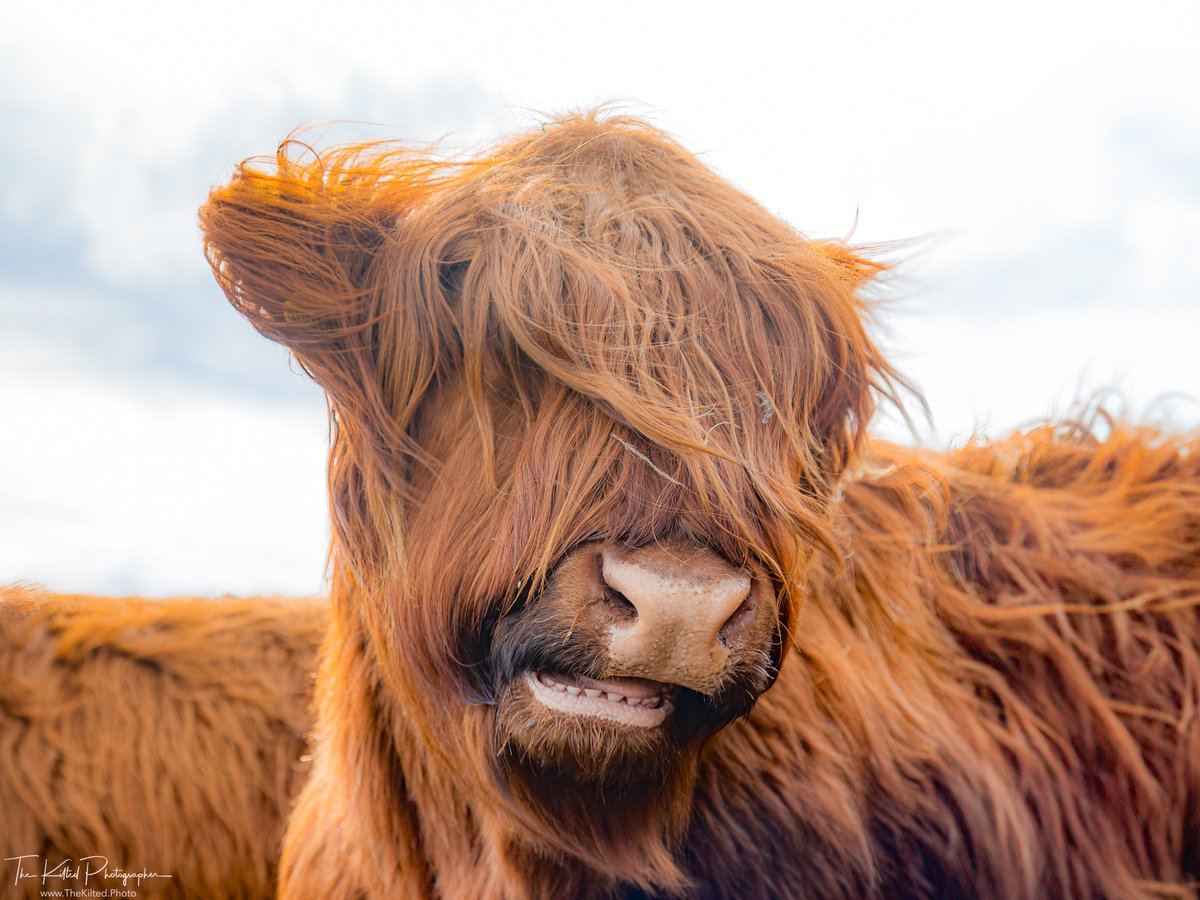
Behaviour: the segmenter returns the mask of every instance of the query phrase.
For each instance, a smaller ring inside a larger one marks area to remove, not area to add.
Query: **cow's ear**
[[[273,161],[252,160],[239,166],[229,184],[214,189],[200,214],[206,253],[221,286],[231,303],[264,335],[290,348],[309,373],[328,390],[346,375],[337,369],[354,358],[364,342],[377,301],[372,272],[382,248],[395,233],[397,221],[411,203],[406,191],[395,189],[396,181],[383,179],[379,158],[366,165],[358,158],[311,157],[308,163],[289,158],[293,143],[286,143]]]

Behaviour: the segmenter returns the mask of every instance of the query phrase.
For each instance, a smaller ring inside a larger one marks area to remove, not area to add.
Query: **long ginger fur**
[[[313,669],[328,610],[324,601],[274,598],[154,600],[53,595],[37,588],[0,589],[0,852],[3,896],[42,897],[42,890],[136,890],[139,897],[265,897],[274,894],[283,829],[290,806],[305,777]],[[39,878],[64,864],[102,873],[90,878]],[[130,883],[113,876],[117,868],[160,876]],[[17,879],[18,865],[38,878]]]

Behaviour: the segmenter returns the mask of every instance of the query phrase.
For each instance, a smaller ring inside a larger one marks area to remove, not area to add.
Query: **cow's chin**
[[[682,688],[640,679],[615,678],[603,680],[545,670],[523,672],[513,679],[498,709],[498,731],[502,754],[510,767],[540,779],[615,786],[667,780],[685,747],[680,746],[676,715]]]
[[[572,857],[597,873],[599,883],[676,877],[678,873],[668,863],[689,819],[702,740],[683,738],[681,711],[695,694],[680,687],[631,678],[600,679],[550,670],[520,670],[497,696],[495,728],[500,743],[492,763],[510,812],[525,824],[512,837],[544,867],[560,865]]]
[[[499,695],[496,712],[497,759],[510,770],[546,783],[614,789],[630,788],[647,789],[667,784],[695,757],[704,742],[735,718],[748,712],[756,694],[737,692],[741,700],[735,704],[718,702],[681,686],[638,678],[614,677],[599,679],[552,669],[531,669],[517,673]]]

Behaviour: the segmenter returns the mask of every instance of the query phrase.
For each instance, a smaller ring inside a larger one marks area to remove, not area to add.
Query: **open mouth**
[[[635,727],[649,728],[660,725],[673,709],[674,686],[637,678],[618,678],[601,680],[553,672],[526,672],[525,677],[532,695],[544,705],[556,710],[575,715],[599,717]]]

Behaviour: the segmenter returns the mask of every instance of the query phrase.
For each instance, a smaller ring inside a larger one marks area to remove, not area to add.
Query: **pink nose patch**
[[[603,562],[603,581],[626,597],[637,610],[636,620],[611,626],[609,652],[613,664],[624,671],[705,691],[711,690],[723,671],[729,654],[720,638],[721,630],[751,594],[751,579],[747,573],[706,559],[690,568],[685,565],[662,567],[643,563],[642,559],[607,555]]]

